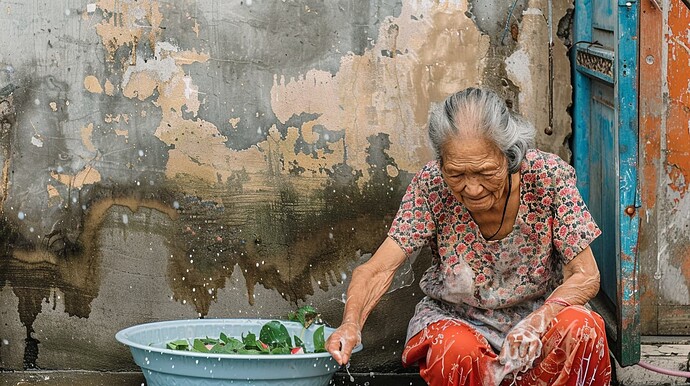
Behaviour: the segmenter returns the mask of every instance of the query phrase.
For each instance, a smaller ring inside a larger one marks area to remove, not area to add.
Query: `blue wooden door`
[[[575,2],[575,44],[572,50],[574,77],[575,100],[573,113],[574,127],[573,141],[574,163],[578,176],[578,186],[603,233],[592,246],[601,274],[601,290],[593,305],[605,317],[610,345],[620,364],[625,366],[637,363],[640,357],[638,273],[638,258],[636,250],[639,220],[637,214],[637,192],[638,120],[637,116],[638,6],[636,0],[581,0]]]

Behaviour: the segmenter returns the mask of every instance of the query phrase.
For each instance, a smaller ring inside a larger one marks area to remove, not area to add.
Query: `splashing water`
[[[348,374],[351,383],[355,381],[354,378],[349,371],[350,363],[351,362],[348,362],[345,367],[346,371]]]

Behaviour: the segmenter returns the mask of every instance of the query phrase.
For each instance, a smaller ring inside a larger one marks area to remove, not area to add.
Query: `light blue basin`
[[[149,386],[208,386],[231,385],[276,386],[319,386],[328,385],[331,378],[339,367],[329,353],[282,355],[253,355],[200,353],[171,350],[164,347],[167,342],[179,339],[187,339],[191,341],[195,338],[209,337],[218,338],[221,332],[229,336],[238,338],[251,332],[258,336],[262,326],[271,320],[251,319],[193,319],[150,323],[133,326],[120,331],[115,335],[118,341],[130,347],[135,363],[140,366]],[[313,325],[303,333],[303,340],[308,351],[313,351],[313,333],[319,327]],[[303,327],[297,322],[281,321],[292,335],[300,336]],[[333,328],[326,327],[324,333],[326,339],[333,332]],[[360,351],[363,347],[359,344],[353,352]]]

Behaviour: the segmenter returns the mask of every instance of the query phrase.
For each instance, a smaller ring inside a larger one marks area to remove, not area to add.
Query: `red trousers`
[[[563,309],[553,320],[542,339],[543,348],[540,356],[531,369],[514,377],[511,373],[500,382],[500,386],[516,385],[520,386],[535,385],[564,386],[603,386],[611,384],[611,366],[603,319],[599,315],[581,306],[572,306]],[[419,363],[421,376],[432,386],[460,385],[475,386],[495,386],[494,375],[497,369],[502,367],[498,362],[497,355],[483,336],[467,324],[450,320],[443,320],[429,325],[408,342],[403,352],[403,365],[408,366]]]

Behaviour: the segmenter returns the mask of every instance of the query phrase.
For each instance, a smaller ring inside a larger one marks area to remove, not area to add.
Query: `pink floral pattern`
[[[529,150],[521,166],[520,205],[514,227],[511,233],[501,240],[486,241],[465,207],[454,197],[442,178],[438,162],[430,162],[415,176],[407,189],[388,235],[409,255],[428,244],[432,251],[432,264],[420,279],[420,287],[426,296],[418,305],[408,328],[408,340],[428,325],[443,319],[459,320],[469,323],[483,334],[494,347],[499,348],[507,332],[518,322],[542,304],[544,300],[562,280],[562,267],[590,244],[601,233],[583,201],[576,186],[575,170],[556,155],[536,150]]]

